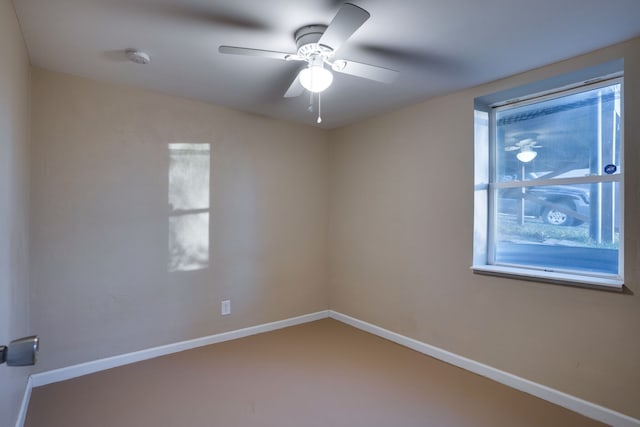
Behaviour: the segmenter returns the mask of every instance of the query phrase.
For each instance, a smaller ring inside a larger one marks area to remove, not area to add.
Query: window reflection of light
[[[170,209],[169,220],[169,249],[168,270],[172,272],[197,270],[207,268],[209,261],[209,241],[210,143],[174,143],[169,145],[169,175],[168,200]]]

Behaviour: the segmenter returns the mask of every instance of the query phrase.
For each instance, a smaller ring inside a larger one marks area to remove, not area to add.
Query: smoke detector
[[[128,49],[124,52],[126,52],[128,59],[132,62],[139,64],[147,64],[150,62],[150,58],[149,54],[143,51],[135,49]]]

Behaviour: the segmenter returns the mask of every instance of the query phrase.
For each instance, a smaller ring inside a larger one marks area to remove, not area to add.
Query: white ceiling
[[[286,99],[282,96],[297,73],[299,63],[252,57],[219,54],[217,48],[222,44],[288,52],[295,52],[294,31],[304,25],[329,23],[343,2],[334,0],[13,0],[33,65],[49,69],[106,81],[128,84],[203,101],[261,115],[315,125],[315,116],[307,111],[309,96]],[[476,85],[567,58],[640,35],[640,0],[351,0],[371,13],[371,18],[338,50],[336,57],[397,69],[401,74],[395,83],[384,84],[335,73],[334,83],[323,95],[323,128],[333,128],[445,93]],[[143,49],[151,55],[151,64],[139,65],[127,61],[123,51],[128,48]]]

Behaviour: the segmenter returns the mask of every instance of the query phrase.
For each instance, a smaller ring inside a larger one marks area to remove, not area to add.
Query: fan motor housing
[[[297,54],[302,57],[309,58],[318,55],[329,57],[333,55],[333,49],[323,45],[319,45],[318,42],[324,33],[327,27],[326,25],[308,25],[310,26],[305,26],[297,30],[294,35],[297,47]]]

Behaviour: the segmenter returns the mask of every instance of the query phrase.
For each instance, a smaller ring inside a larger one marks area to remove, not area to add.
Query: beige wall
[[[32,183],[32,291],[31,306],[33,327],[43,338],[37,371],[41,371],[327,309],[326,266],[327,208],[327,144],[325,132],[170,96],[33,69]],[[211,143],[210,222],[210,261],[195,271],[169,271],[168,243],[169,218],[168,197],[169,143]],[[220,316],[220,300],[231,299],[232,315]]]
[[[28,247],[28,160],[29,152],[28,133],[30,77],[29,60],[12,4],[10,0],[0,0],[0,344],[6,345],[9,341],[31,333],[29,326]],[[0,368],[0,425],[10,426],[15,422],[27,381],[30,368],[8,368],[3,364]]]
[[[637,219],[640,215],[640,122],[640,38],[617,46],[497,82],[439,98],[332,132],[330,187],[330,308],[638,418],[640,413],[640,227]],[[625,213],[626,284],[630,292],[622,294],[476,275],[471,272],[473,221],[473,98],[621,57],[625,57],[625,160],[626,164]]]

